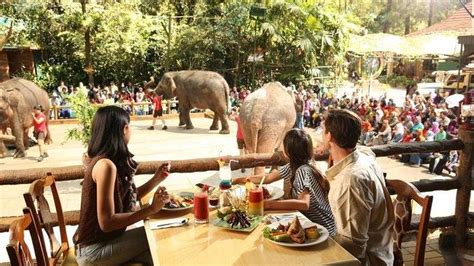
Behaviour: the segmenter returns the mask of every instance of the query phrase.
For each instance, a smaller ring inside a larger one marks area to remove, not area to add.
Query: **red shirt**
[[[236,115],[235,120],[237,124],[238,130],[237,128],[237,133],[236,135],[237,139],[244,139],[244,137],[241,127],[240,122],[240,118],[241,117],[237,116]]]
[[[362,126],[361,124],[362,132],[368,132],[372,131],[372,127],[370,123],[366,121],[362,121]]]
[[[156,96],[153,98],[154,110],[161,110],[162,108],[162,100],[160,96]]]
[[[43,121],[39,123],[38,124],[35,120],[33,121],[34,127],[34,131],[37,132],[45,132],[46,130],[46,117],[44,113],[38,113],[40,114],[35,114],[35,118],[38,120],[38,119],[43,118]]]

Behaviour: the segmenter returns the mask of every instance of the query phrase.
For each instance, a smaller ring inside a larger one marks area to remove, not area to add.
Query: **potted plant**
[[[98,108],[97,106],[90,104],[86,94],[80,89],[77,93],[67,98],[73,112],[76,116],[79,126],[75,128],[67,130],[66,140],[77,140],[81,142],[85,146],[87,146],[91,135],[91,131],[92,123],[94,115]],[[88,158],[87,153],[83,153],[83,164],[84,166],[88,163]]]

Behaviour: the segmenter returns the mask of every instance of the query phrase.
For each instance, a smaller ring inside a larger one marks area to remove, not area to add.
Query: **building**
[[[16,74],[22,72],[27,72],[35,75],[38,74],[36,68],[37,64],[41,59],[41,49],[34,47],[7,47],[9,46],[3,48],[0,52],[0,82],[6,80],[10,78]]]

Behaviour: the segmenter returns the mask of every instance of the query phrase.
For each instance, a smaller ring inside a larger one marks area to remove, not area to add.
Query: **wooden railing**
[[[377,157],[411,153],[443,152],[453,150],[461,150],[460,164],[458,169],[456,178],[443,180],[423,180],[412,183],[422,192],[427,192],[439,190],[457,190],[455,216],[431,218],[429,228],[436,228],[450,226],[455,226],[456,241],[459,246],[463,246],[466,240],[468,220],[474,219],[474,213],[469,213],[470,196],[472,187],[474,158],[474,132],[460,129],[459,134],[459,139],[440,141],[394,144],[383,145],[370,147]],[[83,165],[29,170],[0,170],[0,185],[28,184],[37,179],[44,177],[47,172],[52,172],[58,181],[82,179],[84,172]],[[223,158],[227,161],[236,159],[238,163],[231,164],[233,169],[250,168],[259,166],[282,165],[286,163],[282,152],[277,152],[273,154],[252,154],[241,156],[227,156]],[[171,161],[172,168],[169,172],[194,172],[214,170],[220,169],[216,158],[195,159]],[[153,174],[164,161],[140,162],[136,174]],[[78,211],[67,212],[66,219],[66,224],[77,224],[79,218]],[[9,222],[13,217],[2,217],[0,221],[0,232],[7,231]],[[315,160],[324,160],[328,159],[328,154],[316,154]]]
[[[131,111],[130,115],[133,116],[137,115],[137,107],[141,107],[148,106],[152,105],[154,103],[148,102],[144,102],[138,103],[133,102],[129,103],[114,103],[110,105],[122,106],[121,107],[129,106]],[[71,109],[71,106],[67,105],[62,106],[53,105],[55,106],[51,106],[50,113],[51,111],[51,120],[55,120],[59,119],[60,113],[62,110],[67,109]],[[166,114],[171,114],[171,108],[172,104],[177,104],[180,102],[177,100],[163,100],[162,103],[163,109],[163,113]],[[108,104],[91,104],[94,106],[101,107],[101,106],[105,106]],[[150,106],[150,110],[152,109]],[[145,115],[147,114],[142,114]],[[70,118],[73,119],[75,118]]]

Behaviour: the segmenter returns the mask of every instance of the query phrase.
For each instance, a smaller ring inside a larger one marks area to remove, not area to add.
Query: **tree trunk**
[[[85,67],[88,78],[89,87],[94,85],[93,70],[91,60],[91,39],[89,26],[85,31],[84,37],[85,41]],[[82,10],[83,15],[86,15],[86,8],[87,0],[81,0],[81,4]]]
[[[434,1],[432,0],[430,0],[429,5],[429,13],[428,22],[428,26],[431,26],[432,24],[433,13],[433,9]]]
[[[406,15],[404,24],[405,28],[405,35],[409,34],[410,33],[411,23],[410,9],[411,7],[411,0],[406,0],[406,10],[405,10],[407,14]]]
[[[391,25],[390,19],[387,17],[390,15],[392,8],[393,0],[387,0],[387,3],[386,8],[384,21],[383,26],[383,33],[388,33]]]
[[[405,24],[404,22],[405,28],[405,35],[408,35],[410,32],[410,23],[411,19],[409,15],[405,18]]]

